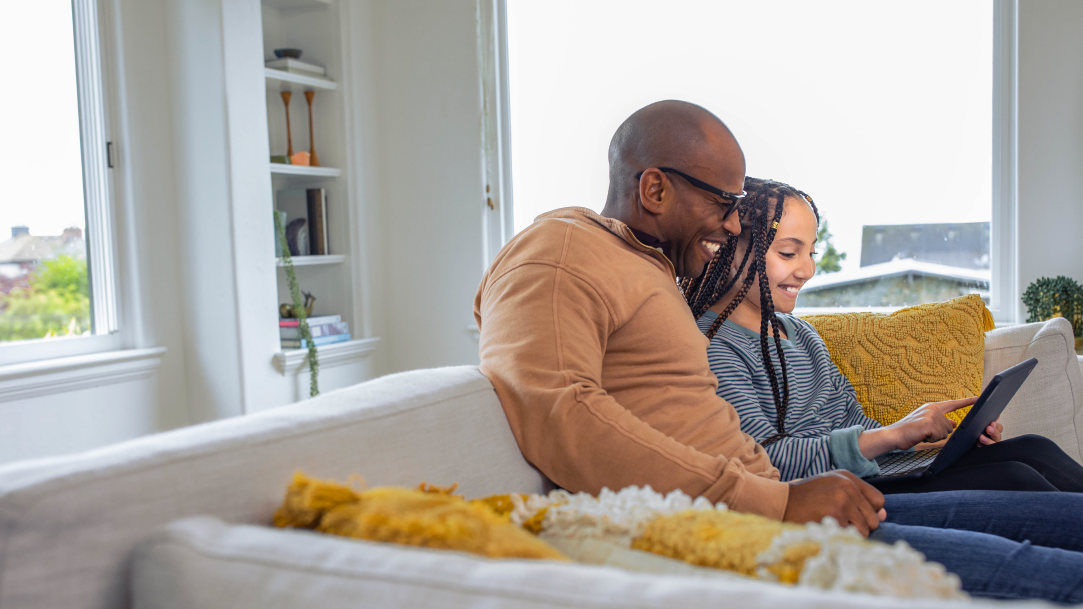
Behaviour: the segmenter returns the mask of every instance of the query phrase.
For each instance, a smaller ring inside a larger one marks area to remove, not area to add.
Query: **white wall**
[[[481,146],[481,105],[479,79],[476,10],[475,0],[403,0],[394,2],[357,2],[353,22],[364,29],[368,43],[354,50],[357,78],[368,79],[371,97],[358,101],[369,106],[357,109],[368,120],[358,128],[366,137],[363,154],[375,182],[364,197],[370,222],[367,240],[372,270],[374,334],[381,337],[378,370],[390,372],[426,367],[478,363],[477,345],[467,327],[473,323],[472,302],[483,271],[481,214],[484,203]]]
[[[1018,258],[1019,294],[1037,277],[1066,275],[1083,283],[1083,34],[1083,3],[1076,0],[1020,0],[1018,22],[1019,37],[1018,58],[1018,185],[1019,207],[1018,227],[1019,241]],[[1020,320],[1026,320],[1025,310],[1020,304]]]
[[[39,396],[31,399],[0,403],[0,416],[4,422],[0,429],[0,463],[24,459],[76,452],[137,437],[160,430],[163,426],[161,414],[155,406],[162,403],[158,381],[154,377],[136,381],[113,384],[76,391]]]
[[[173,129],[171,143],[176,177],[175,223],[180,247],[178,282],[181,288],[181,321],[186,330],[186,364],[189,406],[194,422],[242,414],[242,389],[235,267],[233,249],[230,186],[230,158],[228,149],[222,26],[220,0],[187,0],[166,3],[166,36],[168,53],[169,91]]]

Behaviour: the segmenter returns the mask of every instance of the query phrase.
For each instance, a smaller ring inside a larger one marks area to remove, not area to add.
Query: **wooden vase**
[[[288,147],[287,157],[291,157],[294,153],[292,146],[292,141],[289,111],[289,105],[292,95],[291,91],[282,91],[281,96],[284,102],[286,115]]]
[[[314,147],[314,133],[313,126],[312,109],[315,91],[305,91],[304,93],[308,106],[308,110],[310,137],[310,166],[320,166],[320,163]]]

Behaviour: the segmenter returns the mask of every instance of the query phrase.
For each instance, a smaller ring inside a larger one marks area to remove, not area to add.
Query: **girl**
[[[815,274],[814,251],[819,215],[809,195],[780,182],[750,178],[745,181],[746,197],[742,206],[742,233],[729,240],[699,278],[682,281],[681,289],[710,342],[707,355],[718,382],[718,394],[736,408],[744,431],[763,444],[784,482],[842,468],[864,478],[880,472],[875,459],[890,451],[928,448],[924,443],[945,440],[955,425],[944,413],[972,404],[976,397],[922,405],[901,421],[885,427],[865,416],[849,381],[830,360],[825,344],[810,324],[791,315],[800,287]],[[883,493],[955,490],[1083,491],[1083,468],[1045,437],[1023,436],[1000,442],[1002,429],[998,421],[986,428],[980,446],[931,479],[882,481],[875,484]]]

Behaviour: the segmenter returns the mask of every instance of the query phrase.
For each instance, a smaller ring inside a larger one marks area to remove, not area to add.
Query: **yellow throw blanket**
[[[452,493],[456,487],[440,488],[423,483],[416,489],[385,487],[362,490],[296,473],[283,503],[274,516],[275,526],[308,529],[336,535],[438,549],[458,550],[493,558],[569,559],[546,540],[568,551],[573,560],[590,563],[590,541],[600,542],[626,554],[626,562],[642,565],[631,553],[645,552],[701,566],[730,571],[761,580],[831,590],[920,597],[963,598],[958,579],[901,542],[891,546],[863,539],[853,527],[843,528],[827,517],[823,523],[793,524],[728,510],[724,504],[713,504],[701,497],[694,500],[678,490],[664,496],[647,487],[628,487],[616,493],[604,488],[598,497],[556,490],[547,495],[498,495],[468,501]]]
[[[561,553],[521,528],[510,523],[507,515],[500,516],[483,501],[467,501],[450,493],[450,489],[409,490],[405,488],[383,487],[360,491],[332,482],[310,478],[298,471],[289,487],[283,504],[274,514],[274,526],[309,529],[325,533],[374,541],[388,542],[440,549],[458,550],[495,558],[526,558],[568,560]]]
[[[689,510],[658,517],[648,523],[643,534],[632,542],[632,548],[678,559],[695,565],[733,571],[751,577],[756,575],[757,568],[763,565],[756,558],[771,547],[773,540],[785,530],[799,530],[804,527],[772,520],[755,515],[715,510]],[[775,574],[781,582],[792,584],[797,582],[806,559],[819,553],[821,545],[811,541],[788,548],[782,560],[766,566],[768,572]]]

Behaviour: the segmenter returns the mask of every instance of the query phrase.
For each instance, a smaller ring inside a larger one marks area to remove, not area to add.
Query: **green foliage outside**
[[[847,255],[845,252],[838,252],[831,241],[833,235],[829,232],[826,218],[821,220],[820,226],[817,231],[816,251],[820,252],[820,257],[816,264],[816,274],[823,274],[837,272],[841,270],[840,262],[846,259]]]
[[[1065,317],[1071,324],[1076,337],[1083,335],[1083,286],[1067,276],[1058,276],[1053,279],[1043,277],[1036,280],[1026,289],[1022,296],[1022,300],[1028,311],[1027,323],[1043,321],[1056,317]]]
[[[7,341],[61,336],[88,335],[91,330],[89,287],[86,261],[62,255],[55,259],[43,262],[33,273],[29,279],[29,288],[15,288],[8,295],[0,294],[0,341]]]

